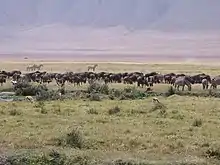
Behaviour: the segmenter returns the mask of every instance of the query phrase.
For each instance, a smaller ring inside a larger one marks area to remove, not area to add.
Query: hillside
[[[186,27],[190,29],[194,28],[199,29],[217,29],[220,27],[220,23],[217,16],[220,15],[220,1],[216,0],[209,1],[207,0],[183,0],[139,0],[89,0],[46,0],[48,1],[40,0],[37,1],[33,0],[21,0],[17,1],[13,0],[1,0],[0,4],[0,23],[2,26],[17,25],[21,25],[25,26],[30,25],[42,25],[54,23],[62,23],[72,25],[102,26],[106,27],[111,25],[112,26],[119,25],[134,28],[148,28],[155,27],[161,29],[165,27],[182,29]]]
[[[218,30],[220,29],[220,22],[218,18],[220,14],[220,0],[214,0],[210,1],[206,0],[145,0],[51,0],[18,0],[1,0],[0,5],[0,45],[1,53],[10,52],[17,52],[50,51],[52,50],[72,53],[77,49],[86,49],[105,50],[113,53],[116,52],[147,52],[150,54],[207,54],[219,54],[219,48],[220,39]]]

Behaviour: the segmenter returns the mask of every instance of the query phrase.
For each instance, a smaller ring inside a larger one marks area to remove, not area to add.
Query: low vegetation
[[[207,90],[177,91],[172,87],[160,85],[148,91],[146,88],[135,87],[132,85],[107,85],[100,82],[95,82],[83,87],[70,87],[60,88],[42,85],[28,84],[16,89],[17,97],[23,99],[11,102],[1,102],[0,111],[0,126],[1,130],[0,139],[0,164],[9,165],[46,165],[78,165],[96,164],[103,165],[167,165],[190,165],[194,164],[203,165],[215,165],[219,164],[220,156],[219,151],[220,145],[219,141],[220,133],[218,130],[219,124],[219,110],[220,104],[219,102],[220,94],[218,90]],[[24,100],[26,95],[34,97],[36,101],[32,103]],[[157,98],[159,102],[153,102],[153,96]],[[7,87],[7,90],[14,91]]]
[[[35,164],[51,164],[55,161],[61,164],[68,164],[68,162],[74,162],[80,164],[105,164],[118,164],[123,163],[136,164],[143,163],[148,164],[152,162],[155,164],[168,164],[171,162],[194,164],[204,164],[206,161],[213,165],[219,159],[217,146],[220,145],[218,141],[220,135],[216,130],[219,124],[218,113],[219,103],[213,98],[184,97],[184,96],[173,95],[169,97],[159,96],[158,99],[160,103],[152,103],[152,97],[136,100],[106,100],[91,102],[80,100],[46,101],[35,102],[34,104],[25,102],[1,103],[1,133],[0,137],[2,146],[7,149],[3,153],[2,161],[9,160],[15,164],[21,163],[26,164],[30,163]],[[160,160],[160,156],[165,156],[165,160]],[[12,152],[12,150],[19,151],[19,154]],[[16,113],[11,113],[10,110],[15,110]],[[57,158],[53,158],[56,154]],[[175,155],[176,160],[173,159]]]

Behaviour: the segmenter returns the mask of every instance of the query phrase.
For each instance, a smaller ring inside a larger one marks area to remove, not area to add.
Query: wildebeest
[[[219,84],[220,86],[220,76],[218,76],[214,77],[211,81],[211,85],[210,88],[216,89]]]
[[[187,86],[188,86],[188,90],[191,91],[191,83],[188,77],[184,76],[182,77],[177,77],[174,83],[175,89],[176,87],[178,91],[179,89],[179,87],[182,86],[182,91],[184,91],[184,87]]]
[[[6,80],[7,76],[3,74],[0,74],[0,83],[2,87],[3,83],[6,83]]]
[[[209,85],[209,84],[208,80],[204,78],[203,80],[202,78],[202,86],[203,90],[208,89]]]

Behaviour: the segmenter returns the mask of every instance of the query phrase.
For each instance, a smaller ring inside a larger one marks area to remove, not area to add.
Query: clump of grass
[[[220,148],[219,147],[215,148],[211,147],[205,152],[207,153],[205,153],[208,158],[214,158],[220,160]]]
[[[23,96],[35,96],[37,93],[46,92],[48,91],[48,89],[46,85],[41,85],[43,84],[37,85],[33,85],[30,83],[26,81],[20,81],[22,82],[18,82],[15,86],[14,88],[16,95]]]
[[[192,124],[193,127],[201,127],[202,125],[202,120],[200,119],[195,119]]]
[[[100,97],[99,93],[91,93],[89,97],[90,101],[101,101],[101,97]]]
[[[119,113],[121,111],[120,107],[116,106],[108,110],[108,114],[111,115]]]
[[[137,99],[142,99],[146,97],[147,95],[147,94],[139,90],[135,87],[125,87],[123,91],[122,90],[122,95],[120,97],[121,100],[130,99],[134,100]]]
[[[2,109],[0,109],[0,113],[1,115],[5,115],[6,114],[4,110]]]
[[[171,113],[173,114],[171,118],[174,119],[179,120],[183,120],[185,116],[183,114],[179,114],[179,111],[175,110],[174,109]]]
[[[80,156],[81,155],[74,155],[70,157],[63,153],[58,152],[58,151],[53,150],[51,151],[43,152],[25,151],[21,153],[12,153],[12,155],[7,156],[7,159],[2,164],[7,165],[48,165],[61,165],[80,164],[89,164],[88,162],[88,158]],[[1,165],[1,162],[0,163]]]
[[[40,101],[36,102],[37,103],[33,106],[36,108],[40,108],[45,107],[45,102],[43,101]]]
[[[168,90],[165,94],[165,96],[169,97],[170,96],[174,95],[176,92],[174,88],[172,87],[174,86],[170,86],[168,89]]]
[[[9,115],[13,116],[20,115],[21,115],[21,111],[20,113],[17,109],[17,105],[14,103],[12,103],[10,107],[11,109],[9,111]]]
[[[151,110],[151,112],[158,110],[160,110],[161,115],[162,114],[166,113],[166,107],[163,103],[159,102],[155,102]]]
[[[91,114],[98,115],[98,111],[96,109],[92,108],[91,108],[86,112],[89,114]]]
[[[9,111],[9,115],[13,116],[20,115],[21,115],[21,111],[20,113],[17,109],[14,108]]]
[[[59,103],[53,105],[54,111],[55,114],[59,115],[61,112],[61,107]]]
[[[35,108],[39,108],[40,109],[40,113],[45,114],[47,114],[46,105],[45,107],[45,102],[43,101],[38,101],[34,106]]]
[[[102,84],[97,82],[93,82],[90,84],[89,85],[87,89],[88,93],[96,93],[107,94],[105,95],[109,94],[109,86],[106,84]]]
[[[138,148],[141,144],[141,142],[136,138],[132,138],[134,139],[130,139],[128,143],[129,148],[134,149],[134,148]]]
[[[55,141],[55,145],[60,146],[68,146],[74,148],[82,149],[85,145],[84,144],[83,134],[82,136],[81,130],[80,132],[79,129],[75,128],[73,128],[70,132],[63,136],[58,138],[52,139],[52,141]]]

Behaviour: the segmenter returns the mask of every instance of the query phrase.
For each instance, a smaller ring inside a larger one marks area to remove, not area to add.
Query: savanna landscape
[[[148,84],[137,87],[137,80],[130,84],[124,82],[126,77],[121,78],[121,82],[111,81],[104,83],[108,74],[115,75],[119,73],[133,73],[146,77],[148,73],[156,72],[164,77],[168,73],[183,74],[192,76],[204,73],[213,78],[218,75],[220,69],[218,65],[190,64],[165,64],[161,63],[157,64],[105,63],[97,63],[95,70],[87,70],[95,63],[75,62],[32,62],[43,66],[39,69],[26,71],[31,62],[19,61],[1,62],[1,66],[6,72],[21,71],[20,76],[9,76],[1,87],[1,91],[15,91],[15,95],[11,96],[14,101],[2,101],[0,109],[1,119],[1,163],[22,164],[156,164],[218,164],[219,160],[219,119],[219,89],[211,89],[210,83],[208,89],[203,89],[201,82],[193,83],[190,92],[187,87],[179,91],[171,84],[161,79],[158,83],[154,78],[152,86]],[[37,83],[37,79],[26,82],[22,81],[24,86],[15,88],[16,84],[12,84],[11,80],[15,78],[18,84],[19,79],[24,79],[23,75],[31,73],[40,73],[60,73],[64,75],[70,72],[74,73],[71,77],[76,77],[75,73],[90,73],[90,77],[86,79],[86,83],[75,84],[76,80],[71,82],[68,78],[64,85],[57,83],[56,77],[51,81],[41,83],[42,77]],[[105,73],[105,77],[100,78],[101,73]],[[26,96],[32,96],[33,100],[29,100]],[[97,75],[91,83],[93,75]],[[1,75],[8,74],[1,71]]]
[[[220,81],[220,30],[219,16],[220,12],[220,0],[70,0],[0,0],[0,152],[0,165],[220,165],[220,93],[219,89]]]

